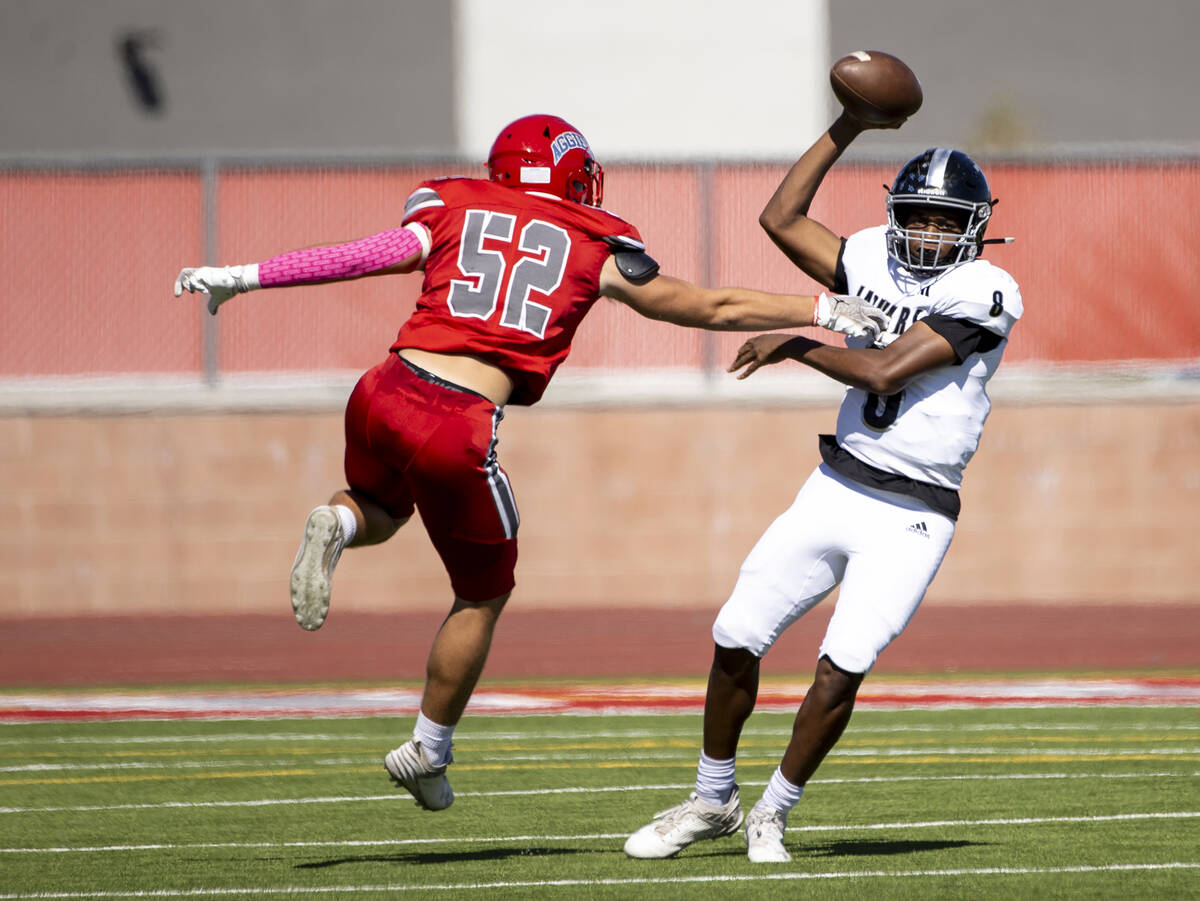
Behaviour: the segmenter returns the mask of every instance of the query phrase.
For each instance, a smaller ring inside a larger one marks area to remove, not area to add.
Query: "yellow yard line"
[[[682,739],[619,739],[587,742],[553,743],[494,741],[483,738],[475,738],[456,743],[459,753],[498,751],[507,752],[563,752],[680,749],[688,750],[698,747],[698,737]],[[1080,745],[1124,743],[1161,745],[1172,742],[1195,742],[1195,735],[1138,734],[1086,737],[1053,735],[988,737],[986,745],[1040,744]],[[205,748],[204,756],[247,756],[294,757],[373,753],[377,741],[368,745],[332,746],[325,744],[291,748],[234,746]],[[837,744],[840,749],[860,747],[908,747],[946,744],[945,738],[929,738],[901,736],[896,738],[846,737]],[[88,759],[142,759],[196,757],[195,747],[176,749],[124,749],[87,754]],[[34,760],[81,759],[78,752],[47,751],[30,753],[10,752],[0,753],[0,760]],[[778,741],[760,737],[742,741],[742,747],[774,747]],[[781,731],[779,741],[786,737]]]
[[[1018,755],[940,755],[935,753],[920,755],[878,755],[844,756],[835,751],[825,762],[826,767],[841,765],[926,764],[993,764],[1158,761],[1196,761],[1200,755],[1193,753],[1144,754],[1139,752],[1077,755],[1068,753],[1053,753]],[[113,784],[156,781],[273,778],[381,773],[381,765],[363,766],[328,767],[320,769],[261,769],[241,771],[192,770],[153,774],[122,774],[69,777],[28,777],[0,779],[0,786],[40,785]],[[609,770],[678,768],[693,770],[696,762],[689,758],[678,760],[567,761],[512,761],[477,763],[455,763],[453,772],[458,773],[508,771],[574,770],[583,765],[593,769]],[[739,757],[739,766],[775,766],[778,762],[778,756],[756,758]]]
[[[197,772],[136,775],[119,775],[115,776],[31,778],[0,780],[0,786],[34,785],[114,784],[185,779],[189,781],[212,779],[272,778],[284,776],[316,776],[317,770],[258,770],[241,772]]]

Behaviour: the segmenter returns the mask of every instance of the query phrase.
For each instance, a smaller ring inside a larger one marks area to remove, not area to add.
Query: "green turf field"
[[[360,898],[430,895],[474,898],[786,898],[1155,899],[1200,897],[1200,720],[1194,707],[1090,707],[1080,708],[860,711],[792,816],[787,836],[793,863],[750,865],[740,835],[693,846],[671,861],[632,861],[620,851],[625,835],[689,792],[698,753],[699,715],[468,717],[459,729],[451,773],[458,800],[444,813],[424,813],[391,787],[381,766],[382,753],[409,736],[412,718],[93,722],[0,725],[0,898],[286,896]],[[750,720],[738,764],[746,809],[758,798],[784,744],[791,716],[759,713]]]

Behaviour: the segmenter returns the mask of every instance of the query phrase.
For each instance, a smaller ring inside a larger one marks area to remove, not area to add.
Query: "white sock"
[[[786,815],[794,808],[799,801],[803,793],[803,786],[796,786],[785,778],[777,766],[770,779],[759,804],[782,812]]]
[[[332,508],[339,518],[345,535],[345,544],[348,545],[353,541],[357,531],[357,523],[353,511],[348,507],[341,505],[333,505]]]
[[[711,804],[722,806],[728,803],[733,792],[735,781],[735,758],[724,760],[716,760],[701,752],[697,770],[696,793],[699,798]]]
[[[435,766],[440,766],[448,762],[455,726],[445,726],[438,724],[426,717],[423,713],[419,713],[413,732],[413,739],[419,742],[425,750],[431,764]]]

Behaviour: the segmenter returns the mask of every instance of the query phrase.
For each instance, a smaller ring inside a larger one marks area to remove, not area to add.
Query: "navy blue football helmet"
[[[899,171],[886,199],[888,219],[887,240],[888,253],[895,261],[919,277],[929,277],[975,259],[981,251],[985,231],[995,202],[982,170],[964,152],[945,148],[932,148],[913,158]],[[906,226],[915,208],[931,208],[953,215],[962,225],[963,233],[909,231]]]

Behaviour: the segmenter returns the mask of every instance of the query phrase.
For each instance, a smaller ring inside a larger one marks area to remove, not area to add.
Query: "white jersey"
[[[985,386],[999,365],[1012,328],[1023,312],[1017,282],[1005,271],[980,258],[926,279],[917,279],[888,256],[885,240],[885,225],[855,233],[846,240],[839,265],[845,276],[845,292],[865,298],[890,317],[888,327],[875,343],[885,347],[915,322],[932,317],[928,323],[954,344],[962,362],[920,374],[898,393],[883,398],[854,387],[848,387],[837,418],[837,443],[856,458],[880,470],[955,491],[961,486],[963,469],[976,450],[991,405]],[[982,341],[964,356],[955,336],[968,332],[978,334],[977,326],[987,330]],[[865,339],[846,339],[850,347],[866,346]]]

